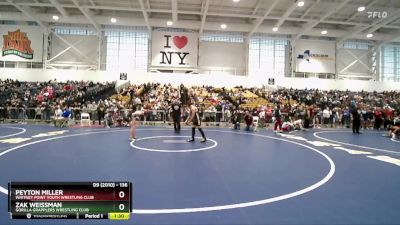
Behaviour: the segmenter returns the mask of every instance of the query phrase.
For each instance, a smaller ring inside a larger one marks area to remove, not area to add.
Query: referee
[[[353,133],[360,134],[359,130],[361,125],[361,112],[358,105],[354,106],[351,112],[353,119],[353,124],[352,129]]]
[[[171,107],[173,120],[174,123],[174,127],[175,133],[180,133],[181,125],[180,127],[181,111],[181,102],[176,98],[173,99]]]

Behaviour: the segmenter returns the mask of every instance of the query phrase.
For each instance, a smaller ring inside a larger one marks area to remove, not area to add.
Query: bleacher
[[[55,101],[65,97],[65,102],[63,103],[69,105],[77,102],[81,103],[85,101],[92,100],[96,98],[102,98],[104,94],[110,96],[105,92],[113,91],[114,87],[114,83],[97,84],[93,83],[77,82],[72,81],[67,83],[51,82],[28,82],[6,81],[0,81],[0,119],[2,120],[11,119],[12,121],[17,120],[34,120],[38,118],[43,119],[43,115],[47,109],[48,118],[54,114],[54,106],[60,103]],[[48,107],[43,107],[43,102],[45,102]],[[29,92],[29,97],[24,94]],[[74,110],[75,112],[79,112],[79,110]]]

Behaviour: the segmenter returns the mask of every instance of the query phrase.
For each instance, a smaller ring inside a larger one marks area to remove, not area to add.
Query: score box
[[[132,184],[129,182],[9,182],[9,201],[8,210],[13,219],[112,219],[116,219],[115,215],[125,215],[117,217],[120,219],[129,219],[132,208]]]

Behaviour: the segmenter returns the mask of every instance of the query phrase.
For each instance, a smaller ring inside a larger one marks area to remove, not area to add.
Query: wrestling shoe
[[[136,137],[132,138],[131,136],[130,141],[132,141],[133,142],[137,140],[139,138]]]

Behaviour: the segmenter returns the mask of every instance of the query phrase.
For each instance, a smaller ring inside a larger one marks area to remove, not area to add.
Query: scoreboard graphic
[[[132,184],[129,182],[11,182],[8,184],[9,202],[8,210],[12,219],[99,219],[122,220],[129,220],[132,209]]]

